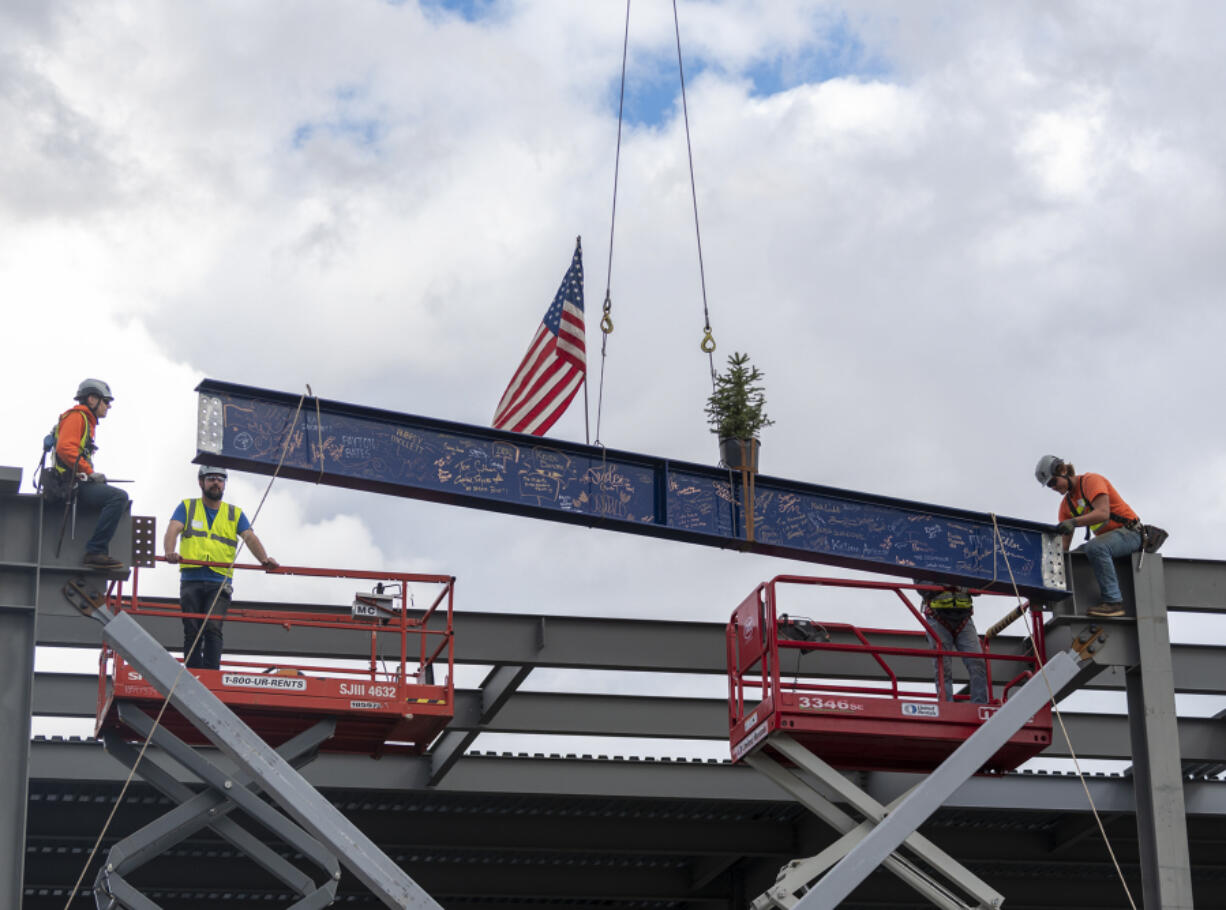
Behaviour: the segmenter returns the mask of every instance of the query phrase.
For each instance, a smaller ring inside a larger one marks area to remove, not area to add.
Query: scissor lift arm
[[[1092,655],[1106,634],[1091,626],[1070,650],[1056,654],[948,758],[899,800],[887,807],[875,802],[823,761],[796,744],[786,733],[774,733],[744,760],[784,788],[845,835],[819,855],[786,865],[775,885],[753,903],[755,910],[821,910],[836,907],[880,865],[884,865],[938,907],[954,910],[1001,907],[1004,898],[917,833],[919,827],[1002,747],[1055,693],[1059,693],[1093,667]],[[832,789],[850,802],[866,819],[859,825],[828,801],[822,791]],[[924,872],[898,850],[904,846],[934,872]],[[769,754],[771,750],[787,759],[789,768]]]
[[[163,694],[168,694],[169,703],[238,767],[245,781],[214,767],[175,737],[155,737],[177,760],[191,762],[192,769],[215,794],[249,812],[330,873],[334,881],[338,874],[336,858],[388,907],[439,910],[440,906],[377,846],[299,774],[285,757],[273,749],[188,671],[126,612],[113,613],[100,594],[89,593],[80,582],[65,587],[65,595],[79,610],[102,624],[104,640]],[[318,725],[297,741],[281,746],[292,759],[311,747],[310,738],[327,733]],[[326,907],[327,886],[309,892],[295,907]],[[152,732],[152,722],[140,711],[132,711],[125,720],[142,732]],[[181,825],[200,827],[199,807],[184,811]],[[280,809],[279,813],[263,812],[264,803],[248,786],[260,789]],[[157,906],[132,893],[126,905],[135,909]],[[332,855],[312,849],[311,838],[325,846]],[[168,831],[157,836],[160,843],[180,832]],[[223,823],[219,835],[229,838],[232,833]],[[297,884],[303,883],[287,869],[282,871]],[[155,771],[151,781],[156,787],[160,776]],[[126,882],[117,883],[121,891]]]

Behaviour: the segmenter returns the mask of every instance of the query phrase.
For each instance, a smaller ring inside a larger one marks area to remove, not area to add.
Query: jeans
[[[91,482],[79,482],[77,488],[78,505],[101,509],[100,514],[92,536],[86,544],[86,552],[106,554],[121,517],[128,508],[129,498],[126,492],[110,484]]]
[[[953,651],[981,652],[982,648],[973,620],[969,618],[956,635],[927,609],[924,616],[939,641],[934,641],[931,633],[927,636],[930,646]],[[985,660],[970,658],[963,658],[969,678],[970,699],[973,703],[986,704],[989,700]],[[942,700],[953,701],[952,684],[952,657],[944,656],[934,661],[935,681]]]
[[[184,616],[183,620],[185,666],[190,668],[219,669],[223,646],[222,624],[231,602],[228,583],[182,580],[180,587],[180,606],[183,613],[207,614],[216,597],[211,619],[206,623],[200,618]],[[203,624],[205,628],[195,648],[191,648]]]
[[[1123,600],[1113,560],[1116,557],[1126,556],[1141,549],[1142,539],[1140,532],[1121,527],[1097,536],[1076,549],[1076,552],[1083,552],[1087,555],[1099,586],[1102,601],[1106,603],[1117,604]]]

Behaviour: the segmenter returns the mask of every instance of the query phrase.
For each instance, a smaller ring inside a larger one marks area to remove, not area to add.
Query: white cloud
[[[1226,73],[1226,12],[1213,5],[881,3],[762,2],[680,4],[709,307],[719,351],[748,350],[766,371],[772,417],[763,458],[769,474],[1006,514],[1051,518],[1057,502],[1030,479],[1035,457],[1048,450],[1108,474],[1145,517],[1171,529],[1170,555],[1216,558],[1226,432],[1213,417],[1223,375],[1226,119],[1215,87]],[[474,423],[485,423],[567,265],[575,234],[584,235],[593,377],[606,266],[623,6],[519,2],[478,23],[422,14],[412,3],[94,4],[63,1],[0,8],[0,287],[10,348],[0,406],[0,464],[32,465],[41,437],[85,374],[109,379],[118,403],[100,430],[102,470],[134,479],[136,511],[165,517],[194,487],[195,385],[203,375],[262,386]],[[279,560],[456,573],[458,608],[721,620],[760,579],[812,566],[279,480],[256,529]],[[660,123],[632,111],[623,138],[602,438],[609,446],[710,463],[717,457],[701,411],[709,387],[684,135],[675,104]],[[672,19],[666,5],[635,5],[631,27],[631,101],[673,77]],[[266,479],[237,476],[229,495],[253,510]],[[577,405],[553,435],[581,440],[584,422]],[[759,75],[779,70],[785,90],[763,95]],[[261,576],[239,594],[272,590]]]

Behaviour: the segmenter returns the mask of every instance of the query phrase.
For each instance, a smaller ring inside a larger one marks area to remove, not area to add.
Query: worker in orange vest
[[[108,484],[106,476],[94,468],[92,457],[97,448],[95,438],[98,421],[106,417],[114,400],[109,384],[101,380],[90,378],[79,383],[75,399],[78,403],[60,416],[54,431],[54,464],[44,475],[43,486],[49,498],[64,500],[76,495],[78,504],[100,508],[100,514],[92,535],[86,545],[83,564],[106,571],[126,568],[122,561],[109,555],[109,545],[122,516],[129,506],[129,496],[122,490]]]
[[[1144,543],[1143,526],[1137,514],[1104,476],[1091,473],[1077,474],[1073,465],[1053,455],[1045,455],[1036,463],[1035,478],[1042,484],[1062,495],[1056,531],[1063,536],[1064,551],[1068,551],[1076,528],[1086,526],[1095,536],[1077,549],[1088,557],[1100,589],[1101,602],[1087,610],[1089,615],[1100,617],[1124,616],[1123,600],[1113,558],[1128,555],[1141,550]]]

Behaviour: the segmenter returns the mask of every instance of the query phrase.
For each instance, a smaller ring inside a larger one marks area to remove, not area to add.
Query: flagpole
[[[588,372],[586,360],[586,342],[585,344],[585,359],[583,377],[584,403],[585,419],[585,443],[591,445],[590,430],[590,410],[588,392]],[[581,249],[581,235],[576,235],[576,247]],[[586,321],[585,319],[584,332],[586,337]]]

